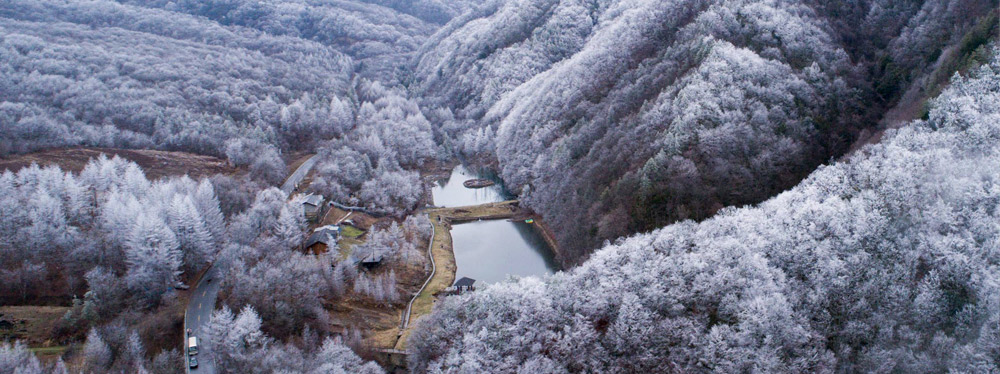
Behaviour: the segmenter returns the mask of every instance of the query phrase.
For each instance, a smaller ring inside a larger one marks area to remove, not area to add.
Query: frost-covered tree
[[[0,103],[0,153],[25,152],[47,147],[79,145],[184,150],[222,156],[227,140],[246,138],[259,139],[273,150],[304,149],[335,136],[346,127],[341,102],[333,100],[346,95],[354,63],[341,46],[325,45],[301,34],[232,24],[239,19],[212,20],[211,4],[177,4],[164,8],[165,3],[157,1],[14,1],[4,5],[2,27],[10,31],[0,45],[6,73]],[[364,14],[383,13],[368,21],[397,20],[399,15],[389,9],[371,6],[350,10],[331,5],[312,7],[329,18],[338,13],[357,24],[372,25],[354,16],[355,10]],[[271,181],[280,160],[274,152],[260,152],[248,163],[261,179]],[[421,37],[431,31],[419,21],[403,15],[415,23],[396,32]],[[408,48],[383,50],[386,60],[415,47],[412,42]],[[74,65],[72,73],[62,69]]]
[[[365,182],[361,187],[359,194],[360,199],[369,210],[400,216],[404,213],[415,208],[423,192],[418,173],[413,171],[395,170],[381,167],[375,170],[375,178]]]
[[[113,354],[110,348],[104,341],[95,329],[91,329],[87,337],[83,352],[86,364],[91,370],[100,371],[108,369],[113,359]]]
[[[288,248],[294,248],[302,242],[304,235],[306,225],[306,221],[302,209],[295,209],[294,207],[284,206],[281,210],[277,219],[275,230],[275,234],[280,241]]]
[[[212,346],[213,355],[221,373],[266,372],[285,372],[290,371],[306,373],[369,373],[374,374],[383,372],[377,364],[370,362],[365,362],[337,339],[329,338],[325,339],[321,346],[305,346],[304,351],[289,343],[285,344],[271,339],[261,332],[261,321],[252,308],[247,308],[234,315],[226,306],[214,313],[207,326],[207,334],[204,343]],[[315,339],[303,338],[307,343]]]
[[[220,202],[213,185],[209,180],[205,179],[199,182],[196,190],[192,198],[200,218],[205,222],[206,227],[211,234],[214,242],[218,243],[223,240],[225,232],[225,217],[220,207]]]
[[[26,301],[40,295],[86,295],[84,308],[86,320],[96,322],[111,319],[128,306],[144,309],[154,305],[181,280],[182,272],[196,273],[210,261],[215,247],[223,238],[214,236],[213,229],[225,235],[225,224],[212,189],[208,181],[196,182],[186,177],[149,181],[135,163],[103,156],[90,161],[78,175],[53,166],[41,168],[36,165],[24,168],[15,173],[7,171],[0,175],[0,207],[5,213],[0,220],[0,229],[6,236],[0,259],[0,277],[5,278],[0,290],[5,297],[18,297]],[[211,227],[204,217],[212,219]]]
[[[127,280],[130,288],[144,296],[147,301],[154,302],[162,295],[178,283],[183,257],[177,237],[160,218],[151,215],[141,214],[137,218],[126,245],[127,249],[125,253],[128,272]]]
[[[625,372],[648,371],[687,372],[858,372],[893,371],[918,373],[996,371],[1000,365],[994,354],[1000,340],[997,252],[1000,190],[992,187],[1000,172],[995,166],[1000,160],[1000,62],[995,59],[966,78],[957,75],[948,89],[932,102],[928,118],[886,133],[881,143],[867,146],[848,158],[815,171],[798,186],[757,206],[727,209],[702,222],[685,221],[608,244],[577,268],[540,279],[531,277],[485,287],[472,294],[448,298],[409,338],[410,368],[417,372],[460,370],[515,372],[540,368],[554,372]]]
[[[23,342],[17,341],[13,343],[6,342],[0,343],[0,371],[7,373],[28,374],[41,374],[43,371],[41,364],[37,357],[29,350]]]
[[[993,0],[756,1],[520,0],[490,2],[448,24],[418,54],[412,90],[426,108],[445,107],[450,114],[431,115],[445,143],[469,160],[497,167],[508,188],[534,192],[521,198],[523,204],[544,215],[554,228],[564,262],[577,263],[600,243],[686,219],[706,219],[724,207],[760,202],[796,184],[817,166],[849,151],[855,139],[872,133],[886,110],[909,94],[907,106],[919,106],[920,97],[933,90],[919,82],[940,64],[957,59],[948,55],[949,46],[968,45],[967,58],[985,54],[979,46],[989,37],[962,37],[978,21],[987,31]],[[943,69],[944,78],[954,70]]]
[[[178,242],[178,246],[183,258],[182,262],[187,270],[193,272],[200,269],[212,259],[215,243],[205,221],[199,213],[192,200],[189,196],[178,196],[174,197],[167,210],[168,225],[175,235]]]

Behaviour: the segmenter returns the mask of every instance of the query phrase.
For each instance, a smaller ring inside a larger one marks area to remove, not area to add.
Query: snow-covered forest
[[[1000,29],[998,0],[6,0],[0,8],[0,373],[181,373],[192,359],[183,343],[198,281],[212,279],[217,289],[196,332],[214,373],[378,373],[399,368],[377,354],[406,354],[406,370],[416,373],[1000,372],[1000,212]],[[422,318],[409,321],[410,307],[438,272],[455,272],[455,263],[434,263],[434,237],[447,234],[451,224],[433,216],[435,180],[458,165],[494,171],[518,208],[545,222],[563,272],[513,279],[456,296],[433,295]],[[109,156],[52,162],[37,153],[76,150],[164,152],[140,160]],[[52,308],[61,314],[44,326],[10,327],[10,307]],[[170,169],[163,157],[197,156],[220,172]],[[335,226],[338,234],[315,248],[314,231]],[[306,214],[309,198],[319,198],[316,217]],[[18,340],[27,331],[45,339]],[[372,342],[388,337],[390,349]]]
[[[421,325],[410,360],[415,372],[626,372],[901,372],[914,373],[996,371],[1000,346],[999,227],[1000,121],[1000,58],[967,78],[958,78],[931,106],[929,118],[887,133],[881,143],[863,148],[849,158],[818,170],[796,187],[755,207],[725,209],[703,223],[685,221],[652,232],[623,239],[601,250],[576,269],[544,279],[529,278],[498,285],[467,296],[449,298],[431,319]]]
[[[455,118],[443,126],[459,152],[497,164],[508,187],[527,192],[521,198],[556,224],[559,241],[571,249],[564,260],[577,263],[602,241],[658,227],[677,220],[706,218],[724,207],[758,202],[792,186],[820,164],[845,152],[862,131],[874,128],[879,117],[948,44],[961,37],[978,16],[995,6],[996,1],[705,1],[643,1],[521,0],[492,2],[474,14],[453,21],[431,39],[419,54],[415,89],[428,104],[451,108]]]

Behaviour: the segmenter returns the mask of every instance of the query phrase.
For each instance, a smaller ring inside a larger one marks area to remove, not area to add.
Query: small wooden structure
[[[310,251],[314,254],[318,254],[326,252],[331,247],[336,245],[340,236],[340,227],[335,225],[328,225],[315,229],[314,231],[303,244],[303,249]]]
[[[311,222],[314,222],[320,218],[324,212],[325,208],[323,195],[309,194],[311,195],[306,196],[302,203],[305,218]]]
[[[380,265],[383,259],[382,254],[378,253],[372,253],[362,258],[360,262],[361,266],[366,268],[371,269]]]
[[[476,282],[474,279],[466,277],[462,277],[455,282],[453,286],[447,288],[442,292],[447,295],[459,295],[465,292],[475,291],[474,283]]]

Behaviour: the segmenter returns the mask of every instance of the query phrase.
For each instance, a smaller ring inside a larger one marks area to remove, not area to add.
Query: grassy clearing
[[[346,258],[350,254],[351,248],[364,242],[361,237],[365,234],[365,231],[351,226],[343,225],[341,227],[341,238],[339,239],[337,244],[341,258]]]
[[[65,345],[61,346],[29,348],[29,350],[41,359],[46,360],[51,359],[55,359],[60,357],[68,350],[69,346]]]
[[[101,154],[105,154],[110,158],[116,155],[123,158],[137,163],[151,180],[169,176],[188,175],[195,179],[220,174],[232,175],[242,173],[242,169],[233,167],[224,160],[219,158],[182,152],[81,147],[74,148],[59,148],[24,154],[0,157],[0,171],[7,170],[16,171],[33,163],[43,166],[50,165],[57,165],[65,171],[80,172],[92,158],[98,158]]]
[[[365,233],[364,231],[355,227],[347,225],[341,225],[341,236],[345,238],[355,239],[359,237]]]
[[[374,304],[366,300],[362,300],[350,297],[337,300],[334,304],[328,306],[328,314],[335,323],[336,328],[356,328],[366,331],[365,344],[372,347],[379,348],[392,347],[395,343],[400,321],[400,310],[398,306],[388,307]]]
[[[5,329],[0,329],[0,341],[11,340],[23,340],[30,346],[34,347],[51,345],[52,329],[70,308],[66,307],[44,306],[2,306],[0,310],[0,319],[11,324],[13,328]]]
[[[352,248],[357,245],[364,243],[364,241],[358,239],[346,238],[341,238],[337,244],[341,259],[345,259],[350,253]]]

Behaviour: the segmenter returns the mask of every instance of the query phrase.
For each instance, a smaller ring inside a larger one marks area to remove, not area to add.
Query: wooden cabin
[[[455,282],[452,286],[445,289],[443,293],[447,295],[459,295],[465,292],[475,291],[474,283],[476,282],[474,279],[466,277],[462,277]]]
[[[367,269],[371,269],[380,265],[383,260],[383,255],[379,253],[372,253],[362,258],[359,264]]]
[[[309,194],[311,195],[306,196],[302,203],[305,218],[311,222],[315,222],[321,218],[325,210],[324,199],[323,195]]]
[[[327,252],[332,247],[336,246],[340,236],[340,227],[335,225],[328,225],[315,229],[314,231],[303,244],[303,249],[314,254],[318,254]]]

